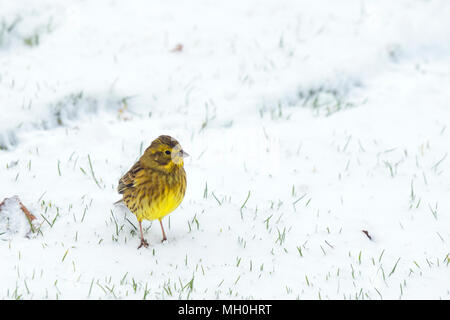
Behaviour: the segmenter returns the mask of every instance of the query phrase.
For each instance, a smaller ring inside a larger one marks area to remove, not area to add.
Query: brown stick
[[[36,217],[25,207],[21,201],[19,201],[19,205],[20,205],[22,211],[23,211],[27,218],[30,222],[36,219]]]
[[[363,233],[371,240],[372,240],[372,238],[369,234],[367,230],[362,230]]]

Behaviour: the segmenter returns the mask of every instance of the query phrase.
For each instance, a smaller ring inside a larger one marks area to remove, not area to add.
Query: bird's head
[[[141,159],[144,165],[155,168],[165,171],[169,171],[175,167],[182,167],[184,163],[183,159],[189,155],[183,150],[181,146],[177,140],[167,135],[161,135],[153,141],[149,147],[145,151]]]

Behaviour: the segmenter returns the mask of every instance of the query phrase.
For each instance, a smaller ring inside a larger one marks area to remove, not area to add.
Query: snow
[[[38,219],[41,233],[27,239],[22,232],[0,242],[0,297],[10,299],[181,299],[449,299],[450,183],[449,159],[450,86],[450,2],[443,0],[417,1],[296,1],[292,0],[240,1],[78,1],[0,1],[0,181],[0,201],[16,194]],[[136,218],[124,208],[112,204],[120,198],[116,191],[117,183],[152,140],[163,133],[174,136],[190,155],[185,164],[188,180],[187,194],[181,206],[164,220],[168,241],[163,243],[159,223],[143,222],[149,248],[136,250],[139,243]],[[183,50],[172,52],[181,43]]]

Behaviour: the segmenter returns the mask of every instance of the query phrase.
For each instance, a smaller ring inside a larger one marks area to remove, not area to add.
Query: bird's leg
[[[162,221],[162,219],[159,219],[160,224],[161,226],[163,237],[162,242],[166,241],[167,239],[163,226]]]
[[[141,240],[140,244],[138,248],[139,250],[143,245],[146,249],[148,246],[148,242],[144,239],[142,227],[142,223],[141,221],[137,221],[139,222],[139,226],[140,230]]]

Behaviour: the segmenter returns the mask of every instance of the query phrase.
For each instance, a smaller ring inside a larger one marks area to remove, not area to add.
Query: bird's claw
[[[145,239],[141,239],[141,242],[138,248],[139,250],[143,245],[146,249],[149,245],[148,243]]]

